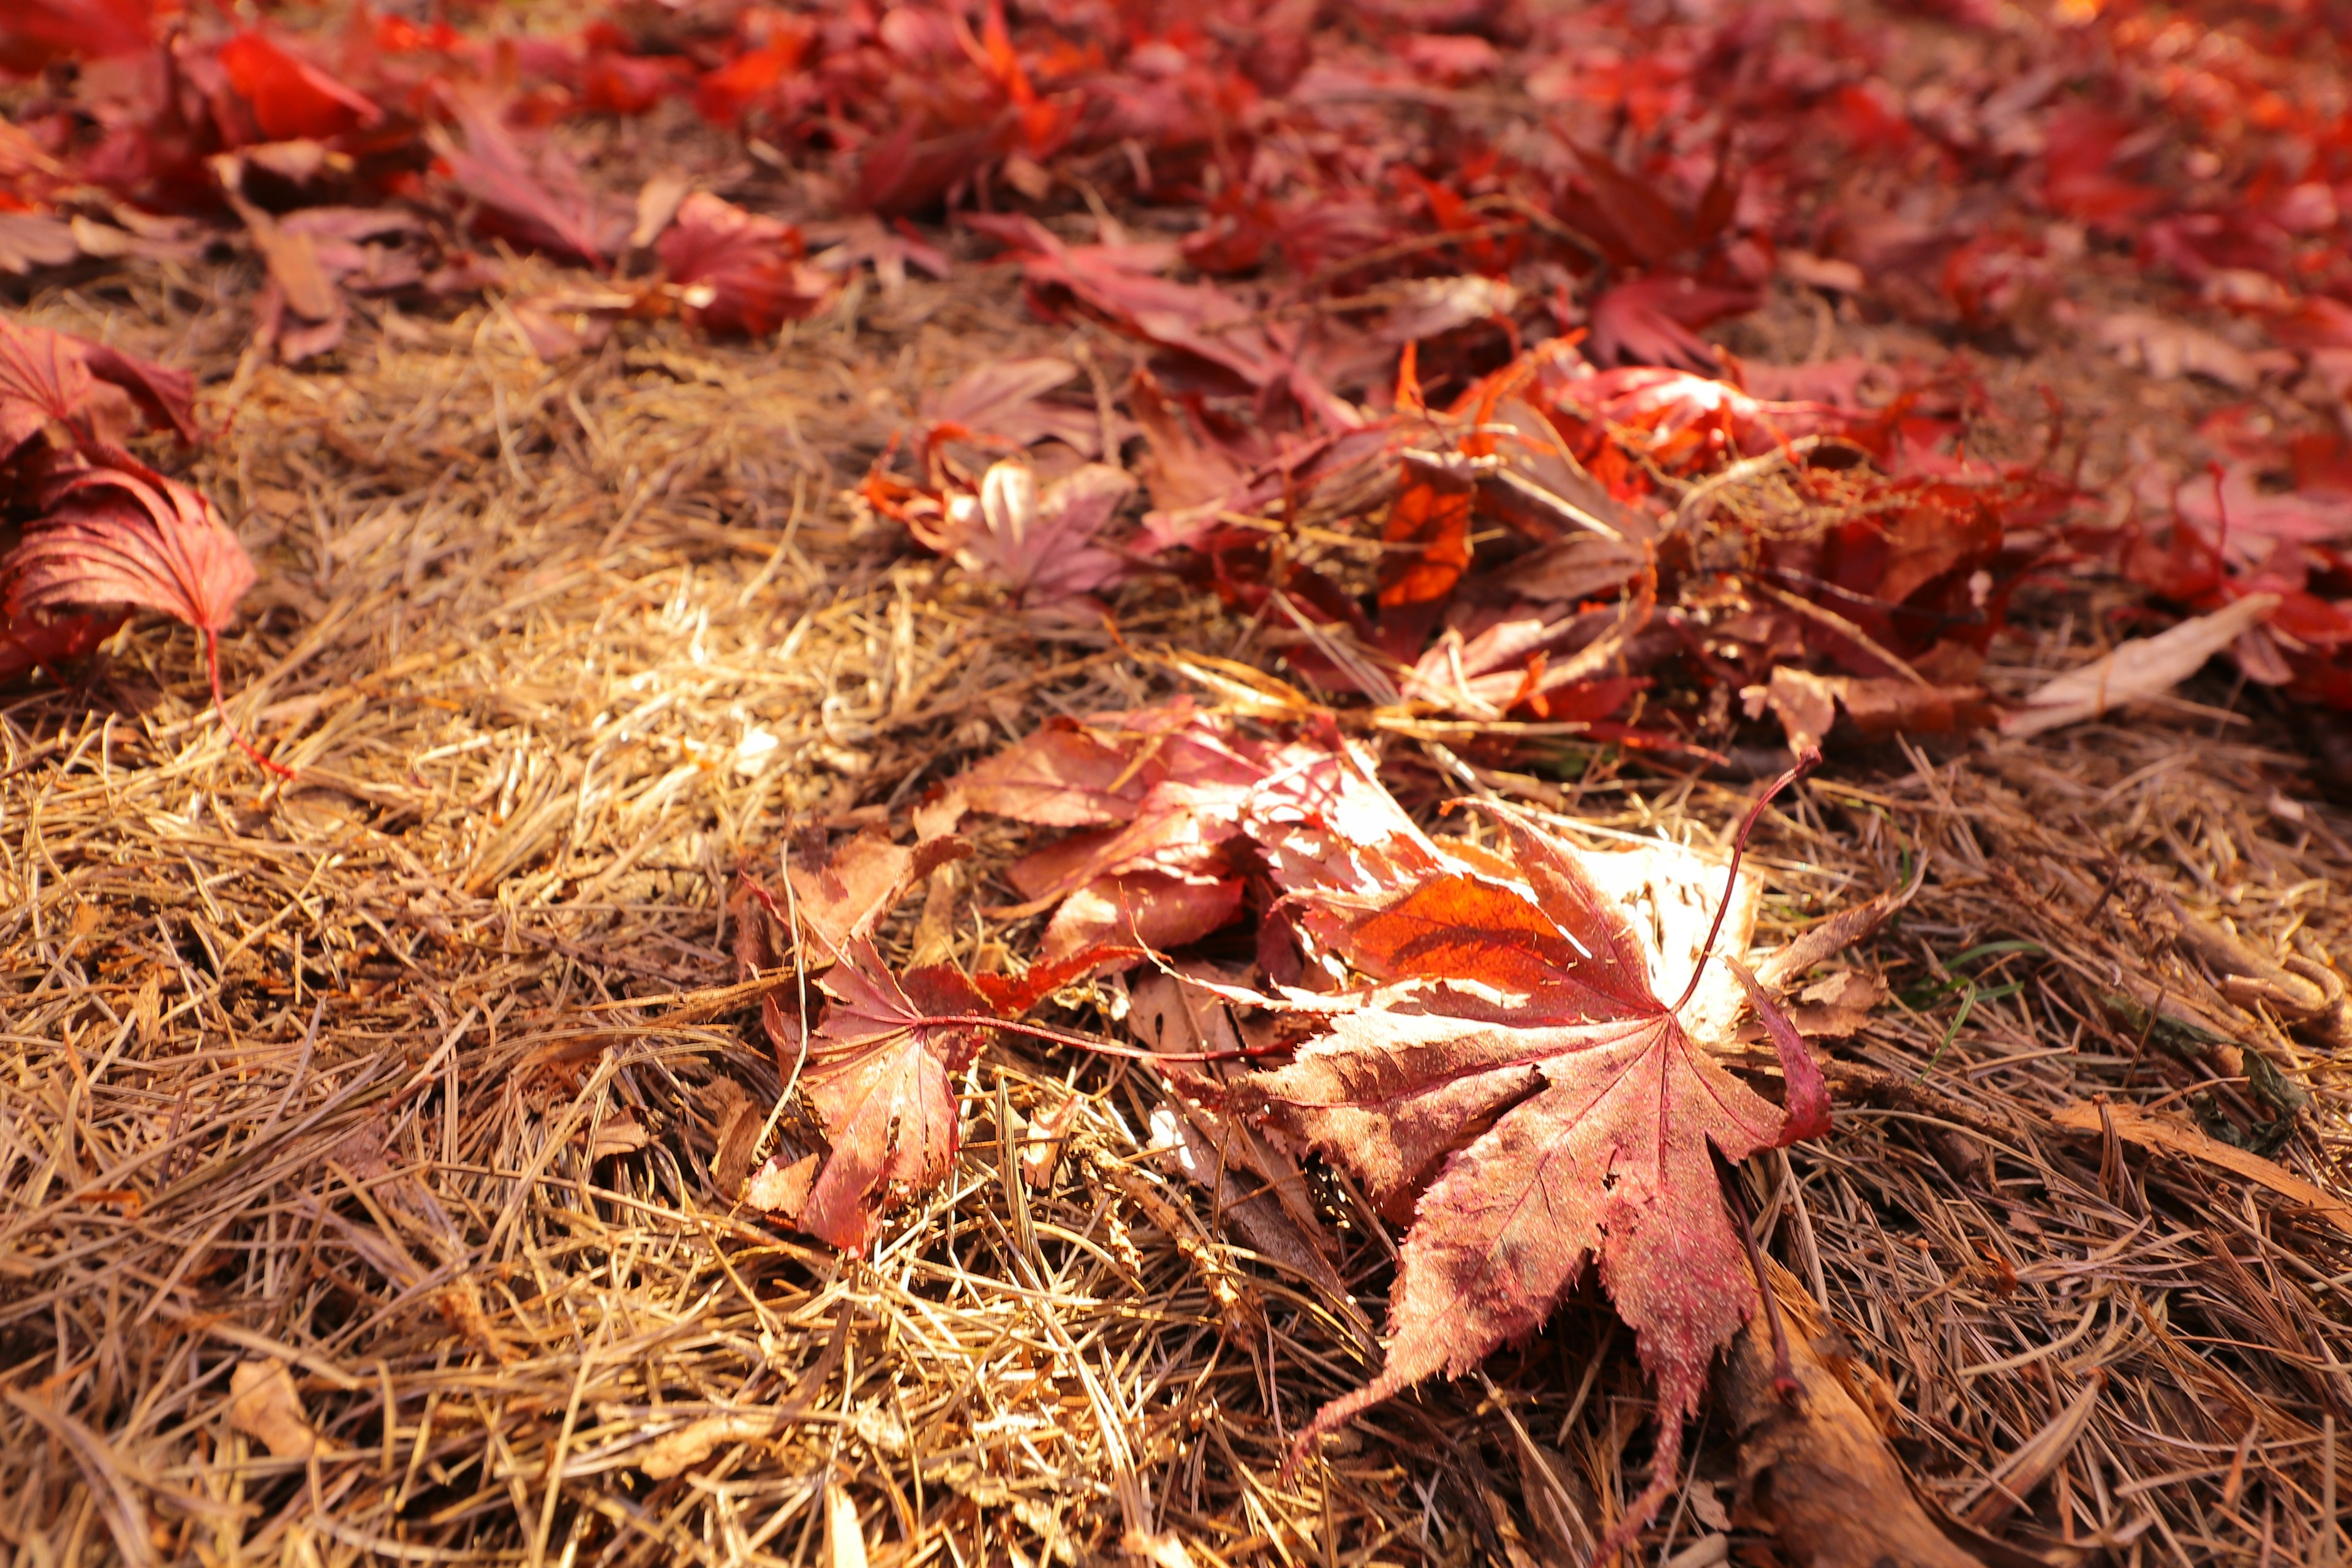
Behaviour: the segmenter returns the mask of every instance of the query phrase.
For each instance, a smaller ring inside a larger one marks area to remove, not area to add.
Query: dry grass
[[[965,1084],[969,1135],[952,1179],[858,1263],[804,1244],[729,1201],[746,1124],[780,1086],[727,954],[723,890],[739,862],[772,866],[793,832],[877,821],[1046,714],[1151,700],[1167,682],[1093,628],[1026,619],[944,575],[841,495],[926,386],[1037,336],[982,281],[910,289],[763,351],[717,351],[649,326],[555,366],[532,359],[497,306],[360,328],[337,370],[297,375],[240,359],[228,282],[123,276],[36,300],[34,314],[197,365],[221,434],[193,468],[266,564],[228,654],[239,717],[301,775],[266,782],[225,744],[187,634],[142,626],[73,688],[15,695],[0,713],[0,1535],[17,1563],[810,1563],[828,1552],[827,1494],[847,1500],[874,1563],[1081,1563],[1170,1533],[1202,1564],[1559,1562],[1597,1537],[1643,1477],[1648,1407],[1629,1338],[1593,1295],[1479,1376],[1383,1406],[1293,1489],[1274,1478],[1290,1431],[1377,1355],[1351,1313],[1243,1247],[1144,1144],[1157,1097],[1136,1071],[1024,1046],[992,1047]],[[2339,898],[2352,832],[2246,721],[2181,709],[2037,741],[1851,755],[1767,828],[1777,931],[1926,871],[1919,894],[1864,956],[1897,996],[1834,1056],[1844,1104],[1835,1133],[1749,1173],[1768,1239],[1882,1377],[1896,1447],[1937,1500],[2021,1540],[2084,1542],[2134,1564],[2339,1562],[2340,1431],[2352,1408],[2352,1237],[2221,1170],[2052,1127],[2053,1110],[2094,1093],[2265,1121],[2245,1050],[2313,1093],[2274,1157],[2316,1184],[2346,1191],[2344,1070],[2260,1014],[2232,1007],[2174,942],[2165,889],[2270,951],[2352,944]],[[1632,770],[1612,752],[1569,750],[1538,794],[1598,831],[1708,837],[1735,814],[1741,786]],[[1018,963],[1024,935],[976,915],[1008,833],[889,928],[979,968]],[[1696,1475],[1643,1548],[1660,1562],[1720,1527],[1736,1493],[1729,1445],[1702,1430]],[[1127,636],[1249,657],[1251,629],[1148,586],[1120,606]],[[2151,991],[2203,1005],[2231,1030],[2221,1049],[2120,1022],[2111,994]],[[1348,1283],[1378,1312],[1391,1243],[1333,1183]],[[1048,1185],[1006,1179],[1027,1129],[1074,1100],[1061,1164]],[[1397,741],[1397,787],[1433,803],[1436,773]],[[2004,657],[2053,665],[2087,653],[2056,633]]]

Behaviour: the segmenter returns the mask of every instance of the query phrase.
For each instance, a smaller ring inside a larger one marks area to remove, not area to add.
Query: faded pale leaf
[[[2154,637],[2127,640],[2103,658],[2051,680],[2028,696],[2021,706],[2002,716],[2001,732],[2021,738],[2103,715],[2113,709],[2167,693],[2265,617],[2280,603],[2276,594],[2254,594],[2211,613],[2187,620]]]

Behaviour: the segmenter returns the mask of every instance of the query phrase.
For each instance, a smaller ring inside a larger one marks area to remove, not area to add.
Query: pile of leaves
[[[0,66],[23,77],[0,132],[0,269],[25,272],[237,243],[261,260],[256,342],[295,362],[332,353],[359,298],[419,310],[491,288],[532,352],[560,359],[635,317],[677,316],[707,331],[762,335],[826,307],[862,266],[884,282],[990,255],[1018,268],[1033,309],[1125,340],[1128,371],[1085,397],[1067,362],[992,367],[939,401],[868,497],[976,577],[1062,611],[1146,567],[1207,585],[1295,643],[1294,673],[1331,695],[1468,723],[1528,722],[1712,754],[1769,710],[1801,746],[1827,712],[1866,731],[1986,722],[1975,668],[2028,574],[2094,558],[2192,612],[2261,595],[2272,607],[2232,649],[2249,679],[2344,703],[2352,480],[2336,422],[2352,371],[2352,272],[2342,246],[2352,134],[2326,84],[2340,46],[2317,10],[2167,12],[2134,5],[1935,8],[1937,19],[1874,38],[1795,5],[1532,9],[1503,0],[1162,9],[1140,0],[1046,5],[615,6],[581,29],[551,34],[352,12],[306,35],[268,18],[236,28],[142,1],[37,0],[0,24]],[[1790,289],[1968,342],[2088,338],[2158,376],[2195,375],[2249,398],[2209,421],[2206,471],[2151,457],[2126,510],[2080,504],[2061,442],[2091,411],[2054,410],[2034,459],[1994,464],[1968,452],[1971,430],[2032,416],[1990,409],[1960,364],[1760,363],[1697,335]],[[2076,302],[2077,280],[2122,268],[2238,331]],[[628,121],[663,127],[661,164],[633,171],[612,132]],[[522,281],[507,258],[524,249],[583,268],[576,285]],[[2288,429],[2262,399],[2284,387],[2313,416]],[[1151,510],[1128,532],[1126,495],[1141,489]]]
[[[1653,1479],[1620,1521],[1612,1545],[1644,1527],[1676,1480],[1683,1420],[1696,1410],[1711,1359],[1755,1308],[1758,1282],[1716,1166],[1827,1131],[1828,1090],[1799,1032],[1740,960],[1756,921],[1757,887],[1700,856],[1663,847],[1598,856],[1578,850],[1534,814],[1487,802],[1488,841],[1432,838],[1382,787],[1368,753],[1328,732],[1270,738],[1184,702],[1049,726],[958,778],[919,811],[914,847],[873,832],[787,867],[781,889],[746,872],[734,902],[745,978],[790,970],[795,990],[769,989],[762,1014],[784,1083],[798,1089],[822,1151],[778,1153],[743,1184],[750,1202],[853,1254],[872,1249],[881,1212],[935,1188],[952,1164],[958,1140],[955,1082],[992,1029],[1149,1060],[1180,1114],[1221,1119],[1276,1192],[1304,1191],[1296,1156],[1311,1152],[1349,1170],[1384,1213],[1406,1223],[1384,1366],[1369,1386],[1324,1408],[1297,1437],[1292,1465],[1360,1411],[1441,1371],[1461,1376],[1499,1346],[1534,1334],[1592,1259],[1659,1390],[1659,1433]],[[971,811],[1075,830],[1013,863],[1007,876],[1027,902],[1001,915],[1051,911],[1040,961],[1016,980],[929,963],[896,973],[880,959],[871,933],[906,890],[968,850],[954,830]],[[1251,973],[1187,963],[1173,1005],[1192,1013],[1181,1036],[1137,1024],[1139,1050],[1015,1020],[1037,1001],[1097,970],[1167,965],[1160,952],[1208,937],[1253,911],[1257,958]],[[1752,1005],[1775,1049],[1781,1106],[1725,1068],[1743,1005]],[[1303,1199],[1289,1250],[1310,1258],[1331,1248]],[[1817,945],[1775,968],[1798,973],[1828,952]],[[1186,1042],[1247,1038],[1252,1046],[1195,1051]],[[1218,1062],[1263,1064],[1229,1077]]]

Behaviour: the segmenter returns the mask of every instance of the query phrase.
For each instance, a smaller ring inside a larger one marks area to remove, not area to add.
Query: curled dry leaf
[[[1855,728],[1866,736],[1894,731],[1944,732],[1984,723],[1988,710],[1985,691],[1979,688],[1943,686],[1913,679],[1819,675],[1788,665],[1776,667],[1765,686],[1746,688],[1741,694],[1751,719],[1769,710],[1781,722],[1793,752],[1817,752],[1834,723],[1838,708],[1843,708]]]
[[[2096,718],[2114,709],[2165,694],[2262,621],[2281,602],[2276,595],[2256,593],[2210,614],[2191,618],[2150,637],[2127,640],[2103,658],[2054,679],[2029,695],[2021,707],[2003,715],[2000,727],[2005,735],[2022,738],[2071,723]]]
[[[1753,1319],[1730,1346],[1719,1384],[1725,1412],[1738,1440],[1742,1509],[1750,1520],[1773,1532],[1777,1550],[1802,1568],[1873,1568],[1897,1562],[1920,1568],[1983,1568],[1978,1559],[1951,1542],[1923,1510],[1882,1430],[1837,1375],[1833,1361],[1819,1348],[1835,1343],[1810,1298],[1776,1266],[1767,1265],[1778,1303],[1786,1320],[1790,1367],[1798,1390],[1791,1399],[1775,1388],[1777,1353],[1764,1319]]]
[[[208,650],[256,575],[246,552],[196,492],[151,470],[97,467],[70,474],[54,489],[47,512],[27,527],[23,542],[7,563],[6,609],[11,616],[63,606],[127,605],[164,613],[205,633]]]
[[[231,1373],[229,1422],[236,1430],[260,1440],[273,1457],[307,1458],[325,1446],[311,1427],[287,1364],[279,1360],[241,1362]]]

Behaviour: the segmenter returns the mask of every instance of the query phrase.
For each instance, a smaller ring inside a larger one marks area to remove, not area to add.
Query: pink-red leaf
[[[572,257],[600,268],[604,262],[607,233],[622,224],[617,216],[606,214],[588,190],[572,161],[551,141],[529,149],[509,130],[496,106],[478,98],[458,97],[453,112],[465,138],[461,146],[436,130],[433,138],[453,180],[482,207],[477,221],[483,227],[520,243]]]
[[[152,426],[171,427],[184,443],[197,436],[193,409],[194,377],[185,372],[170,370],[73,334],[0,320],[0,458],[5,458],[34,435],[53,425],[65,426],[79,440],[116,448],[128,437],[140,414]]]
[[[1123,558],[1091,542],[1135,488],[1131,476],[1108,464],[1087,464],[1040,489],[1026,461],[1009,458],[990,467],[977,491],[950,495],[943,517],[935,524],[910,517],[910,527],[927,546],[954,558],[967,573],[994,581],[1030,603],[1049,603],[1103,588],[1127,571]]]
[[[73,473],[57,487],[47,513],[26,528],[23,542],[7,562],[6,610],[12,616],[64,606],[133,605],[163,613],[213,636],[226,628],[238,599],[256,581],[253,566],[239,541],[220,523],[199,493],[152,471],[101,467]]]

